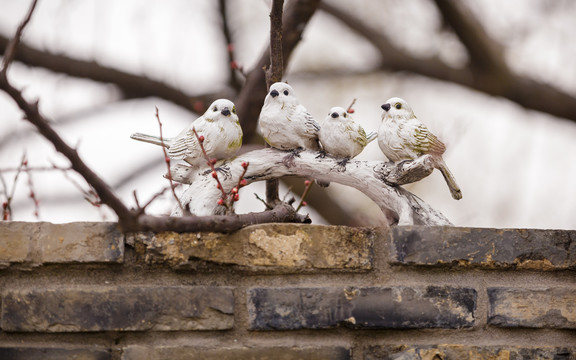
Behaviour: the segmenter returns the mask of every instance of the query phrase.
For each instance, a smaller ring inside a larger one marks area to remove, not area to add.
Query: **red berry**
[[[202,143],[203,143],[205,139],[203,135],[200,135],[198,138],[199,142]]]
[[[224,201],[221,197],[220,200],[219,198],[217,202],[219,206],[220,204],[221,206],[224,205]]]
[[[221,189],[221,186],[219,182],[216,186],[218,188],[216,189]]]
[[[210,162],[213,166],[214,165],[216,164],[218,160],[215,158],[214,158],[210,160]]]
[[[305,186],[309,186],[311,183],[311,181],[309,180],[305,180],[304,182]]]
[[[238,188],[234,187],[234,189],[233,187],[231,191],[233,194],[237,194],[238,192]]]
[[[242,179],[240,182],[240,186],[242,187],[247,185],[247,181],[246,179]]]
[[[27,166],[28,165],[28,161],[26,160],[25,159],[22,163],[23,166]]]
[[[233,198],[233,199],[235,202],[239,201],[239,194],[235,194]]]
[[[165,158],[165,162],[168,163],[170,163],[170,159],[167,155]]]
[[[3,202],[2,207],[3,205],[3,207],[5,210],[8,206],[8,202]]]
[[[302,206],[307,206],[307,202],[305,201],[303,201],[302,204]]]
[[[212,171],[212,176],[213,178],[217,178],[218,176],[216,171]]]
[[[194,102],[193,107],[194,111],[198,113],[202,113],[204,109],[204,103],[201,101],[199,100]]]
[[[247,168],[249,164],[248,162],[242,162],[241,166],[245,169],[247,169]]]
[[[239,67],[238,63],[234,60],[230,62],[230,67],[233,69],[238,69]]]
[[[351,114],[355,112],[355,110],[353,109],[349,109],[347,112]]]

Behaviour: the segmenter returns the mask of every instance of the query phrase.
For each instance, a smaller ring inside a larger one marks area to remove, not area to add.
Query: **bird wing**
[[[184,159],[190,157],[196,157],[200,154],[201,150],[195,135],[192,129],[194,127],[191,125],[180,133],[178,136],[176,136],[170,145],[168,152],[169,157],[173,159]],[[194,122],[194,126],[199,134],[202,132],[202,127],[201,123]]]
[[[366,133],[364,129],[359,125],[357,124],[352,124],[355,125],[356,129],[353,129],[351,125],[351,127],[347,127],[346,132],[352,135],[352,140],[360,145],[360,146],[364,147],[368,144]]]
[[[412,146],[413,150],[420,154],[425,154],[440,155],[444,153],[446,149],[445,145],[433,134],[432,134],[424,124],[416,120],[414,123],[412,134]]]

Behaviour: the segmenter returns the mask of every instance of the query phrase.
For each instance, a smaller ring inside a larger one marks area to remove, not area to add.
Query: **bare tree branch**
[[[260,110],[267,92],[265,74],[263,69],[267,69],[270,64],[270,50],[267,49],[253,69],[249,72],[244,85],[237,98],[236,103],[238,110],[238,115],[240,119],[244,134],[244,139],[250,142],[256,134],[256,127]],[[302,34],[308,22],[318,7],[320,0],[297,0],[292,2],[288,5],[283,17],[283,31],[282,44],[283,62],[285,68],[293,51],[301,39]]]
[[[21,40],[22,35],[23,31],[29,22],[37,4],[37,0],[33,0],[26,16],[23,20],[18,27],[16,31],[16,35],[8,43],[5,48],[6,49],[3,54],[2,67],[2,72],[6,73],[10,64],[15,56],[16,50]]]
[[[284,0],[273,0],[270,15],[270,65],[266,71],[266,88],[270,89],[271,84],[282,81],[283,71],[283,64],[282,41],[283,28],[282,21]],[[279,179],[270,179],[266,181],[265,191],[267,203],[271,206],[279,201]],[[270,147],[267,143],[266,147]]]
[[[156,232],[163,231],[188,232],[210,231],[215,232],[231,232],[249,225],[264,223],[279,222],[311,223],[308,216],[299,214],[287,203],[280,203],[274,209],[261,212],[235,215],[220,215],[189,217],[164,217],[144,215],[139,218],[139,226],[137,231],[152,231]]]
[[[229,75],[229,79],[228,81],[231,88],[238,92],[241,90],[242,85],[238,78],[236,69],[232,65],[236,60],[234,54],[235,54],[234,43],[231,32],[229,24],[229,20],[227,12],[227,4],[228,0],[219,0],[219,9],[222,22],[222,32],[226,42],[227,46],[228,61],[230,66],[228,67]]]
[[[69,75],[75,77],[84,78],[104,83],[110,83],[116,85],[127,99],[133,98],[156,97],[168,100],[191,111],[202,113],[209,104],[219,98],[226,98],[231,97],[233,91],[225,90],[221,92],[196,96],[189,95],[162,82],[150,79],[146,77],[132,74],[108,67],[103,66],[94,61],[84,61],[71,58],[67,56],[54,54],[47,51],[41,51],[25,44],[20,44],[14,59],[30,66],[42,67],[52,71]],[[0,34],[0,50],[4,49],[10,41]]]
[[[502,46],[489,43],[495,41],[488,38],[483,30],[476,30],[480,26],[470,13],[464,13],[460,10],[461,4],[455,5],[454,0],[436,0],[441,4],[439,8],[468,50],[471,58],[475,56],[482,57],[470,60],[475,65],[468,68],[452,68],[436,57],[424,58],[416,58],[406,53],[391,43],[385,36],[367,25],[350,11],[344,11],[325,2],[320,5],[322,10],[338,19],[352,30],[365,38],[377,48],[382,56],[380,67],[385,70],[400,71],[407,71],[440,80],[453,82],[495,96],[501,96],[517,103],[525,108],[540,111],[576,122],[576,97],[551,86],[517,74],[510,70],[501,59],[502,55],[498,50]],[[462,34],[468,31],[481,31],[476,34]]]

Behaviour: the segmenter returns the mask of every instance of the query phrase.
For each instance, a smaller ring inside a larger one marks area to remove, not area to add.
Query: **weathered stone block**
[[[322,329],[343,325],[354,328],[380,329],[385,328],[403,329],[418,328],[455,328],[470,327],[474,325],[474,313],[476,306],[476,291],[468,288],[459,288],[430,286],[425,288],[397,287],[381,288],[377,287],[359,288],[253,288],[248,291],[248,304],[250,328],[256,330]]]
[[[528,347],[500,346],[480,346],[456,345],[395,345],[373,346],[366,349],[364,356],[364,360],[391,360],[395,359],[410,360],[442,360],[463,359],[486,360],[523,360],[527,359],[550,360],[572,360],[576,359],[576,347],[553,347],[541,346],[532,348]]]
[[[0,347],[0,359],[9,360],[45,360],[49,359],[68,360],[107,360],[112,359],[110,351],[105,349],[75,349],[53,348],[27,347]]]
[[[395,227],[390,230],[392,264],[432,266],[453,266],[491,268],[504,268],[546,270],[576,269],[576,231],[552,230],[467,228],[416,226]]]
[[[232,328],[233,324],[234,299],[232,289],[224,287],[161,287],[119,287],[80,289],[35,289],[8,291],[3,299],[1,326],[3,331],[12,332],[79,332],[102,331],[141,331],[150,330],[165,331],[188,330],[219,330]]]
[[[77,222],[75,223],[59,224],[41,223],[37,243],[39,247],[39,262],[44,263],[59,263],[78,262],[82,263],[93,262],[123,262],[124,254],[124,236],[119,230],[116,223],[94,222]]]
[[[150,262],[168,263],[173,266],[186,265],[193,259],[244,266],[248,268],[269,269],[288,271],[319,269],[367,270],[372,268],[374,239],[377,235],[373,230],[340,226],[316,226],[297,224],[266,224],[247,227],[231,234],[207,233],[176,233],[170,232],[154,234],[134,234],[130,239],[138,249],[140,244],[145,245],[139,248]]]
[[[576,288],[552,288],[539,290],[507,288],[488,288],[489,306],[489,312],[488,323],[495,326],[508,327],[551,328],[576,329]]]
[[[34,224],[23,222],[0,222],[0,267],[4,267],[12,263],[17,263],[29,260],[29,256],[31,249],[31,237],[34,232]]]
[[[309,359],[320,360],[347,360],[351,359],[350,349],[342,347],[275,347],[263,346],[255,347],[229,348],[223,347],[210,349],[194,347],[158,347],[154,348],[139,346],[133,346],[126,349],[121,360],[251,360],[260,359],[293,360]]]

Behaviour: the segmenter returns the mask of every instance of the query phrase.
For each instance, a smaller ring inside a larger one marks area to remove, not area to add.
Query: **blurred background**
[[[381,104],[394,95],[408,100],[416,114],[447,146],[445,159],[463,191],[463,200],[453,201],[439,171],[406,188],[447,216],[456,226],[576,229],[576,165],[571,157],[576,151],[576,21],[576,2],[537,0],[480,1],[416,0],[327,0],[319,5],[290,58],[284,77],[294,88],[300,100],[317,120],[322,120],[333,106],[347,107],[356,97],[354,118],[369,132],[380,125]],[[159,109],[165,136],[173,136],[202,113],[212,100],[223,96],[235,101],[242,115],[240,98],[245,77],[234,66],[249,75],[268,46],[270,0],[123,0],[40,0],[8,76],[29,100],[40,99],[40,109],[69,144],[76,147],[83,159],[110,184],[126,203],[134,206],[134,190],[143,204],[167,185],[161,148],[129,139],[131,132],[158,134],[155,107]],[[84,198],[89,186],[73,172],[52,169],[68,167],[68,162],[22,118],[22,114],[7,95],[0,92],[0,202],[12,196],[12,220],[57,222],[115,220],[115,215],[107,209],[94,207]],[[359,191],[335,184],[326,189],[315,188],[303,212],[310,212],[314,223],[378,226],[384,222],[379,209]],[[0,48],[1,52],[28,9],[29,0],[0,0]],[[265,197],[263,184],[258,182],[243,189],[237,212],[261,211],[265,208],[252,193]],[[176,203],[172,197],[164,194],[148,208],[151,214],[169,214]],[[357,159],[386,160],[375,141]],[[281,196],[292,189],[296,196],[302,191],[302,179],[281,184]],[[24,155],[30,168],[40,169],[15,176]],[[256,124],[259,107],[240,120],[245,124]],[[244,143],[263,144],[262,140],[248,132]],[[286,7],[297,5],[295,0],[286,2]]]

